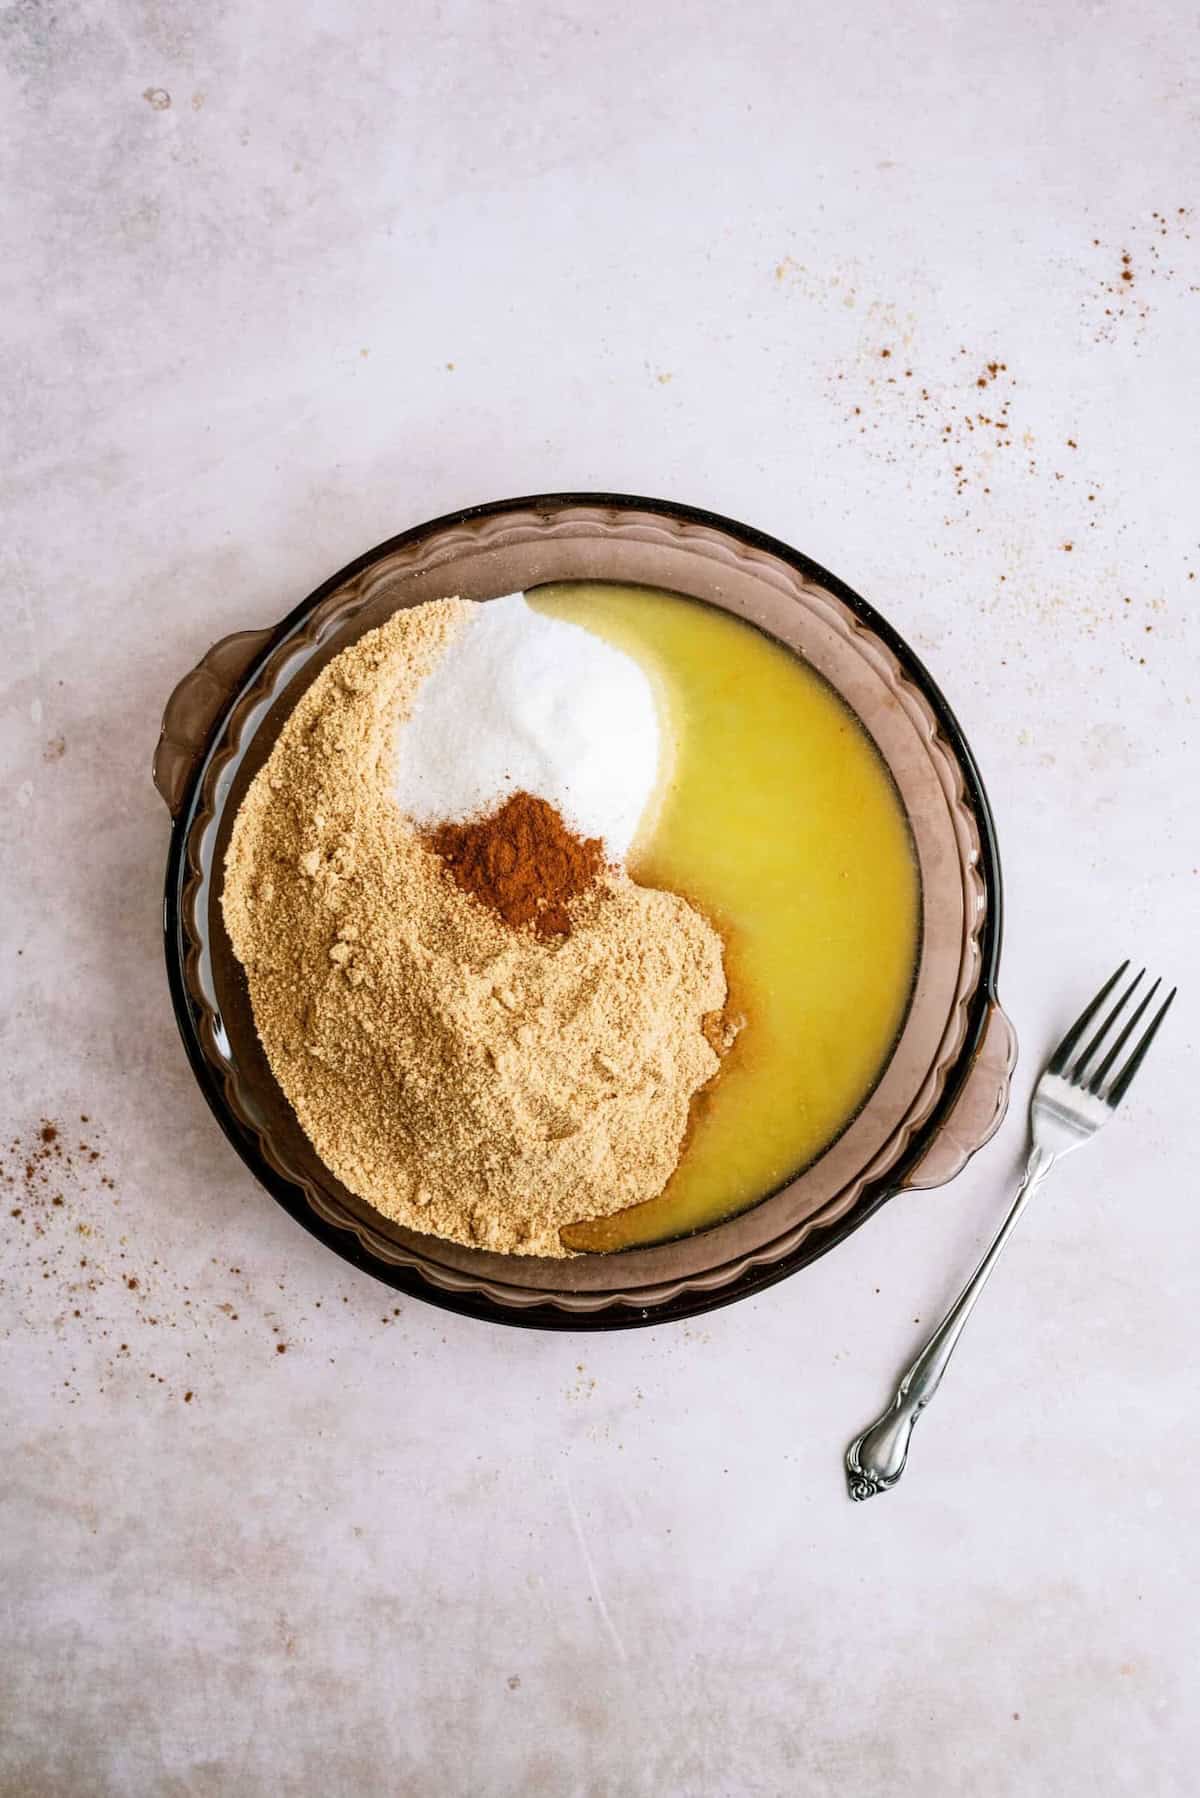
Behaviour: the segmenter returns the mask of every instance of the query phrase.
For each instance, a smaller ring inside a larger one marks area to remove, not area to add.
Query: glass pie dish
[[[195,1077],[228,1138],[265,1188],[320,1241],[395,1288],[456,1311],[510,1324],[571,1329],[626,1327],[694,1315],[759,1290],[817,1259],[900,1189],[934,1187],[951,1179],[998,1127],[1006,1108],[1016,1049],[1014,1032],[995,994],[1001,937],[1001,875],[990,809],[970,748],[940,691],[903,641],[864,600],[798,552],[745,526],[685,506],[617,495],[565,494],[497,502],[434,521],[381,544],[323,584],[277,625],[224,638],[180,683],[168,701],[154,764],[154,780],[173,817],[164,910],[167,967],[175,1013]],[[245,981],[220,918],[220,872],[237,807],[299,696],[331,658],[398,609],[455,593],[473,601],[571,580],[612,581],[675,591],[742,617],[808,661],[853,710],[890,770],[910,826],[920,880],[920,944],[908,1011],[892,1051],[865,1103],[817,1158],[746,1211],[667,1243],[562,1259],[499,1255],[402,1228],[348,1191],[322,1163],[275,1082],[256,1034]]]

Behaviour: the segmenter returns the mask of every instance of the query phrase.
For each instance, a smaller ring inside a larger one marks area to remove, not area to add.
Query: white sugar
[[[582,627],[535,612],[520,593],[473,606],[466,624],[421,688],[413,714],[398,738],[395,792],[400,806],[416,823],[426,826],[488,814],[515,792],[526,791],[553,803],[569,826],[581,835],[601,837],[612,860],[624,859],[659,780],[660,750],[658,713],[650,681],[635,660]]]

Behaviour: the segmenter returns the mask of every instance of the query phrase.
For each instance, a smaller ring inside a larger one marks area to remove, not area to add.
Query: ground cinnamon
[[[588,889],[604,866],[603,844],[599,838],[582,838],[570,832],[556,808],[543,799],[521,790],[488,817],[463,823],[443,823],[429,833],[428,841],[447,867],[460,889],[491,907],[512,929],[531,927],[539,937],[568,936],[571,930],[569,903]]]

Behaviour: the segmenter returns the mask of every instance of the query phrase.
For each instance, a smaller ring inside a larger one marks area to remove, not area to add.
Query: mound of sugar
[[[611,860],[623,861],[658,782],[661,747],[657,708],[649,679],[635,660],[582,627],[537,613],[519,593],[473,606],[467,622],[420,688],[411,717],[398,733],[394,791],[400,807],[421,827],[491,813],[515,792],[525,791],[551,802],[572,829],[585,837],[601,837]]]

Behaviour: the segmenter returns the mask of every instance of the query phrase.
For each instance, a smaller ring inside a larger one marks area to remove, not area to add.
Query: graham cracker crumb
[[[466,622],[467,603],[449,599],[402,611],[337,657],[300,700],[238,811],[227,856],[221,907],[234,950],[245,968],[256,1026],[274,1074],[319,1154],[342,1184],[400,1224],[499,1252],[562,1256],[561,1226],[610,1214],[661,1193],[681,1154],[692,1096],[717,1072],[728,1029],[713,1027],[727,1000],[720,937],[697,911],[676,894],[639,887],[622,870],[608,870],[570,906],[570,934],[548,938],[510,925],[462,891],[398,808],[390,787],[397,735],[422,682]]]

